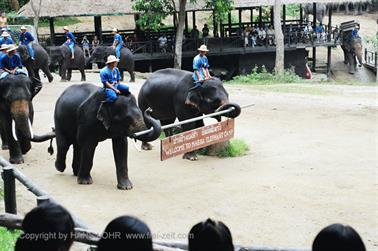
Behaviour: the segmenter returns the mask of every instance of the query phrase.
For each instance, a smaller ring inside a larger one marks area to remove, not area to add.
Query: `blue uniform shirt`
[[[200,74],[202,79],[205,79],[205,74],[202,69],[203,68],[208,68],[210,67],[208,61],[207,57],[204,55],[205,56],[200,56],[200,54],[196,56],[193,61],[193,69],[194,71],[198,70]],[[194,82],[199,82],[199,80],[195,72],[193,74],[193,79],[196,81]]]
[[[120,73],[117,67],[114,68],[112,72],[109,67],[105,66],[100,72],[101,81],[103,84],[105,89],[106,87],[106,83],[110,83],[115,84],[119,83],[119,82],[121,79]]]
[[[3,44],[8,44],[6,45],[13,44],[14,43],[11,37],[7,37],[7,39],[6,41],[4,37],[1,37],[0,40],[0,46]]]
[[[5,69],[12,70],[18,67],[21,68],[22,68],[22,65],[20,57],[17,55],[16,54],[11,57],[11,58],[6,54],[4,54],[0,59],[0,67],[1,69]]]
[[[66,35],[67,40],[70,39],[71,41],[71,43],[76,43],[75,37],[72,32],[67,32]]]
[[[30,32],[24,32],[26,33],[21,33],[19,37],[20,44],[23,45],[27,45],[31,42],[34,41],[34,38]]]
[[[115,33],[113,44],[114,45],[116,41],[118,41],[117,46],[123,45],[123,41],[121,35],[117,33],[116,35]]]

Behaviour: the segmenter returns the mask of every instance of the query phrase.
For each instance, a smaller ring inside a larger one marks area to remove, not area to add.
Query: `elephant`
[[[34,114],[32,101],[33,91],[34,91],[32,81],[26,75],[10,75],[4,79],[0,80],[0,130],[2,142],[2,149],[4,150],[9,149],[10,159],[10,163],[15,164],[20,164],[24,162],[23,156],[22,155],[27,153],[31,148],[31,142],[40,142],[48,140],[54,137],[52,133],[40,136],[33,134],[32,126]]]
[[[342,35],[342,43],[341,47],[344,53],[344,63],[349,65],[348,70],[350,74],[354,74],[357,69],[357,60],[358,62],[359,67],[362,67],[362,55],[363,51],[362,40],[360,37],[352,38],[352,36],[351,31],[344,31]]]
[[[60,65],[60,71],[61,81],[70,81],[71,79],[73,69],[79,69],[81,73],[81,81],[86,81],[85,68],[85,57],[83,51],[79,46],[75,45],[75,56],[73,60],[71,58],[71,52],[68,46],[63,45],[61,46],[53,46],[49,48],[49,53],[51,61],[49,66],[53,66]]]
[[[192,72],[181,70],[168,68],[154,72],[146,81],[141,88],[138,98],[138,103],[141,110],[152,108],[152,116],[160,120],[162,125],[172,124],[177,117],[180,121],[211,113],[220,108],[225,109],[230,106],[237,108],[229,114],[229,117],[235,117],[239,115],[241,110],[237,104],[230,104],[227,91],[225,89],[222,82],[217,78],[212,78],[205,81],[200,88],[190,95],[190,104],[186,104],[186,100],[190,90],[193,86]],[[205,125],[202,119],[198,121],[182,125],[183,131],[188,131]],[[184,154],[183,158],[190,160],[197,160],[198,158],[195,152],[191,152]],[[151,146],[146,142],[142,142],[142,150],[150,150]],[[165,130],[166,137],[173,134],[172,130]],[[220,117],[217,117],[218,121],[220,121]]]
[[[316,6],[316,18],[318,22],[322,23],[327,11],[327,5],[322,3],[317,3]],[[307,22],[311,21],[313,20],[309,20],[309,15],[311,14],[312,16],[314,11],[313,8],[313,3],[308,3],[303,6],[304,18]]]
[[[49,69],[49,56],[45,49],[40,45],[35,43],[32,45],[35,53],[35,60],[31,60],[29,54],[27,47],[24,45],[20,45],[18,49],[18,52],[21,58],[22,62],[22,63],[26,68],[28,72],[30,78],[36,77],[39,81],[40,79],[39,70],[41,69],[48,79],[49,82],[51,83],[54,79]]]
[[[120,62],[119,62],[118,66],[121,72],[121,77],[123,81],[123,73],[125,70],[129,73],[131,78],[130,82],[135,82],[135,78],[134,69],[135,67],[134,56],[133,54],[128,48],[124,47],[121,50]],[[105,63],[108,56],[111,55],[115,55],[115,51],[112,46],[96,46],[93,51],[91,55],[87,61],[87,64],[94,63]]]
[[[161,132],[161,127],[160,122],[154,119],[149,115],[150,111],[145,111],[144,116],[136,103],[135,97],[131,94],[126,96],[120,95],[114,103],[105,103],[105,93],[102,88],[87,83],[79,85],[73,85],[67,88],[58,99],[56,103],[54,115],[57,150],[57,155],[55,166],[58,171],[63,172],[66,167],[66,155],[70,145],[73,145],[73,158],[72,165],[73,173],[77,178],[78,184],[92,184],[92,179],[90,173],[93,163],[94,152],[98,142],[111,138],[113,147],[113,153],[116,166],[117,184],[117,189],[126,190],[133,188],[128,176],[127,154],[128,150],[127,137],[143,141],[152,141],[158,138]],[[147,126],[152,126],[153,130],[144,136],[135,137],[134,133],[138,131],[146,130]]]
[[[355,15],[362,15],[363,12],[368,12],[370,9],[373,3],[371,0],[366,0],[368,1],[362,1],[356,2],[350,1],[346,1],[338,3],[330,4],[330,7],[334,9],[338,12],[340,12],[340,9],[343,8],[346,15],[350,15],[351,9],[353,9]]]

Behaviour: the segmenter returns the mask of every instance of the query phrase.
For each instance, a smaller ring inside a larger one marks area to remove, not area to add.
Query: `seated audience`
[[[74,231],[74,222],[69,212],[61,206],[50,202],[45,202],[40,205],[29,212],[25,217],[22,224],[22,229],[24,233],[19,237],[16,243],[15,251],[30,251],[34,250],[43,251],[68,251],[73,243]]]
[[[189,243],[188,250],[191,251],[234,251],[234,248],[231,233],[228,227],[223,223],[219,221],[214,221],[210,219],[199,223],[193,226],[189,233]]]
[[[107,226],[98,244],[98,251],[119,251],[123,250],[134,251],[153,251],[152,235],[150,230],[148,226],[142,221],[137,218],[129,216],[120,216],[111,221]]]

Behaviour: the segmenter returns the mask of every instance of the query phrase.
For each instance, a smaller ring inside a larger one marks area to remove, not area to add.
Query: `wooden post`
[[[242,9],[238,9],[238,15],[239,27],[239,31],[242,27]]]
[[[214,32],[213,30],[214,37],[219,37],[218,30],[218,24],[215,17],[215,11],[213,11],[213,24]]]
[[[95,34],[98,38],[101,44],[102,42],[103,44],[102,28],[102,23],[101,16],[94,16],[94,22]]]
[[[313,47],[312,58],[313,63],[312,67],[312,71],[315,72],[316,70],[316,48],[315,46]],[[316,27],[316,2],[314,2],[313,5],[313,28],[315,31]]]
[[[259,27],[263,26],[262,25],[262,6],[260,6],[259,9]]]
[[[330,6],[329,11],[328,26],[328,34],[327,39],[329,43],[331,41],[332,25],[332,9]]]
[[[54,17],[50,17],[49,20],[50,33],[50,37],[51,45],[55,45],[55,34],[54,21]]]
[[[8,213],[13,214],[17,214],[16,195],[16,191],[15,178],[13,172],[13,167],[9,166],[7,166],[3,168],[3,171],[2,176],[4,183],[4,198],[5,212]]]
[[[185,34],[188,34],[189,33],[188,26],[188,14],[189,13],[185,12]]]
[[[229,31],[228,35],[230,38],[231,35],[232,21],[231,11],[230,13],[229,11],[228,16],[228,25]]]
[[[196,25],[196,13],[194,10],[192,13],[192,26],[193,30]]]
[[[377,60],[378,59],[378,53],[377,52],[375,52],[375,68],[377,68],[378,65],[378,62],[377,62],[378,60]],[[378,71],[377,71],[377,74],[378,74]],[[377,69],[378,70],[378,69]]]
[[[329,78],[331,71],[331,48],[329,45],[327,48],[327,75]]]
[[[285,30],[286,22],[286,6],[284,3],[283,8],[283,21],[282,19],[284,28]]]
[[[250,10],[250,22],[252,26],[253,24],[253,12],[254,8],[252,7]]]
[[[300,6],[299,9],[300,7],[299,11],[300,15],[300,24],[302,27],[303,23],[303,11],[302,4],[298,5]]]
[[[316,19],[317,21],[316,16],[316,8],[317,6],[315,1],[313,4],[313,27],[316,28]]]
[[[273,26],[274,24],[274,9],[275,8],[271,7],[270,16],[271,25]]]

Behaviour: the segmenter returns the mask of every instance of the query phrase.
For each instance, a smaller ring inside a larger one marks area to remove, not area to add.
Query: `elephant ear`
[[[111,116],[110,111],[108,105],[110,104],[105,103],[101,103],[99,109],[98,109],[96,118],[100,121],[101,121],[104,126],[106,130],[110,130],[109,129],[111,125]]]
[[[186,101],[185,104],[190,105],[194,107],[199,110],[200,110],[200,104],[202,100],[202,97],[201,92],[200,92],[202,87],[199,87],[195,89],[190,89],[187,95]]]

